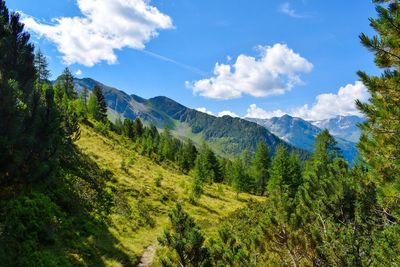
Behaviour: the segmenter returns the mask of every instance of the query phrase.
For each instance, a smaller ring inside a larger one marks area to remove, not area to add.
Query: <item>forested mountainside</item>
[[[75,87],[79,93],[84,87],[91,91],[96,84],[103,90],[104,94],[111,118],[116,119],[120,116],[122,118],[134,119],[139,118],[160,128],[168,127],[178,136],[185,138],[190,138],[199,145],[204,141],[208,143],[220,154],[231,158],[239,154],[245,149],[254,154],[258,141],[261,139],[266,142],[272,154],[276,151],[277,147],[281,144],[285,145],[291,150],[295,150],[303,157],[307,157],[308,153],[292,146],[281,140],[266,129],[254,123],[238,118],[234,118],[227,116],[221,117],[217,117],[188,108],[178,103],[173,100],[163,96],[151,98],[147,100],[135,95],[129,95],[117,89],[105,85],[99,82],[89,78],[83,79],[75,79]]]
[[[316,126],[312,123],[299,118],[292,117],[288,115],[285,115],[281,117],[276,117],[269,119],[263,119],[245,118],[248,120],[259,124],[283,140],[296,147],[310,151],[313,151],[316,136],[329,126],[325,124],[319,124],[322,128]],[[336,129],[333,134],[330,130],[330,132],[335,138],[338,143],[338,147],[341,149],[343,157],[350,163],[353,163],[356,158],[357,153],[356,144],[357,140],[353,143],[354,138],[359,137],[359,130],[355,131],[353,127],[357,127],[356,124],[361,122],[361,118],[353,116],[348,118],[342,117],[329,120],[331,125],[339,125],[341,120],[342,124],[346,123],[346,126],[341,126],[346,128],[346,136],[350,136],[350,140],[344,139],[336,134],[340,131]]]
[[[400,145],[400,129],[399,52],[400,4],[396,1],[377,1],[378,19],[371,19],[371,25],[377,33],[376,37],[360,36],[362,44],[374,53],[377,66],[384,70],[381,76],[372,76],[360,71],[358,75],[371,94],[370,102],[357,101],[357,106],[367,119],[360,125],[361,135],[358,145],[361,159],[352,167],[344,160],[333,136],[325,129],[316,136],[312,156],[302,160],[297,152],[284,143],[279,143],[272,157],[271,148],[264,135],[259,135],[254,155],[245,150],[233,159],[222,158],[205,142],[198,146],[190,139],[182,140],[174,137],[168,127],[160,131],[155,125],[145,124],[139,118],[110,121],[105,93],[101,87],[94,86],[91,95],[84,87],[78,94],[72,73],[66,68],[57,83],[51,83],[46,57],[33,46],[18,13],[9,12],[4,1],[0,1],[0,143],[0,264],[6,266],[287,266],[397,266],[400,261]],[[172,105],[174,114],[182,110],[173,102],[158,98],[146,101],[136,97],[136,102],[146,102],[146,106]],[[218,120],[205,116],[191,125],[201,128]],[[237,127],[255,124],[223,116],[222,121],[228,120]],[[263,127],[257,126],[261,133],[268,133]],[[175,120],[172,114],[163,114]]]

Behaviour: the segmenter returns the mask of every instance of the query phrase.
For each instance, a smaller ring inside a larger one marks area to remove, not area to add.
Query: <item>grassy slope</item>
[[[175,201],[183,201],[185,210],[194,217],[207,237],[215,235],[219,220],[234,211],[244,206],[246,202],[257,197],[241,193],[240,201],[236,199],[236,195],[231,188],[225,185],[217,185],[207,186],[205,192],[196,206],[192,205],[187,201],[191,178],[181,174],[170,164],[159,165],[148,158],[134,152],[132,143],[112,133],[107,137],[97,133],[91,128],[81,125],[81,137],[77,144],[79,148],[97,162],[103,168],[110,170],[114,175],[114,188],[116,204],[110,217],[109,230],[119,242],[117,248],[133,258],[139,258],[147,246],[156,244],[157,237],[161,235],[164,229],[168,224],[168,213],[175,205]],[[106,266],[121,266],[117,258],[102,258]],[[161,187],[157,186],[155,181],[158,176],[162,176]]]

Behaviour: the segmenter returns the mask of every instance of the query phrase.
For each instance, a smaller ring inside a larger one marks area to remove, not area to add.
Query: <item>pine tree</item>
[[[375,1],[376,3],[383,5],[377,5],[378,19],[370,18],[370,26],[379,34],[370,38],[364,34],[360,35],[361,43],[370,51],[375,54],[375,64],[384,71],[381,77],[367,75],[365,72],[358,72],[359,77],[367,88],[371,96],[368,103],[362,103],[357,100],[357,106],[367,119],[367,121],[361,125],[362,135],[358,146],[366,162],[371,169],[370,179],[379,184],[381,203],[387,212],[392,213],[393,207],[398,206],[398,200],[400,196],[400,158],[400,91],[399,73],[400,68],[400,4],[397,0]],[[397,214],[399,220],[400,218],[400,212],[398,209]]]
[[[170,252],[167,256],[161,258],[161,266],[173,266],[194,267],[209,266],[210,259],[208,250],[204,245],[204,238],[195,222],[183,209],[180,203],[178,203],[175,208],[169,216],[172,226],[171,230],[165,230],[163,236],[158,240],[161,245],[168,248]]]
[[[99,86],[95,85],[92,91],[92,93],[96,98],[97,105],[96,105],[98,110],[93,114],[95,114],[94,118],[100,121],[105,122],[106,122],[107,118],[107,105],[102,90]]]
[[[48,81],[50,77],[50,72],[48,68],[48,64],[47,60],[45,56],[41,51],[42,50],[38,49],[35,54],[34,64],[36,69],[36,74],[37,80],[39,83],[43,83],[48,82]]]
[[[12,80],[18,81],[18,85],[20,89],[21,93],[20,97],[23,102],[27,102],[31,96],[31,93],[36,79],[35,75],[36,71],[33,63],[34,57],[34,48],[33,44],[29,43],[30,37],[29,33],[24,30],[24,26],[20,21],[20,15],[17,13],[9,13],[4,1],[0,0],[0,49],[1,53],[0,62],[0,78],[5,81]]]
[[[24,26],[20,21],[20,16],[15,13],[9,14],[4,2],[0,0],[0,58],[0,98],[2,102],[0,110],[0,186],[18,184],[25,185],[49,177],[56,166],[65,137],[65,133],[61,125],[61,119],[59,111],[54,102],[51,84],[39,82],[34,60],[34,46],[29,43],[29,34],[24,31]],[[48,69],[43,69],[42,73],[47,73]]]
[[[269,178],[269,173],[270,161],[268,149],[264,141],[260,141],[257,146],[254,160],[253,165],[253,173],[255,177],[256,183],[256,192],[261,195],[265,195],[264,194]]]

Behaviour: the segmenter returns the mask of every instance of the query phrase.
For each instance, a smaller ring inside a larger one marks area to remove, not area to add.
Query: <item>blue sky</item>
[[[354,99],[368,100],[368,94],[364,86],[357,82],[356,71],[361,69],[373,74],[377,74],[372,55],[359,44],[358,35],[362,32],[372,35],[368,19],[376,15],[374,5],[368,1],[333,1],[299,0],[288,1],[262,0],[157,0],[150,1],[136,0],[102,0],[100,5],[92,0],[10,0],[6,2],[10,9],[23,12],[26,23],[33,36],[33,40],[49,58],[50,66],[54,78],[68,65],[73,72],[81,73],[79,77],[90,77],[129,93],[148,98],[160,95],[165,95],[191,108],[202,107],[216,115],[222,111],[230,111],[240,116],[265,117],[287,113],[307,119],[321,119],[339,115],[358,114],[354,107]]]

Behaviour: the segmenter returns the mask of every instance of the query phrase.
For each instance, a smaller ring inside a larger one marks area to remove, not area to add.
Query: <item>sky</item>
[[[360,43],[358,37],[361,32],[373,35],[368,18],[375,16],[375,8],[371,1],[359,0],[345,1],[291,0],[113,0],[7,0],[7,4],[10,9],[21,13],[26,29],[31,33],[33,42],[48,58],[53,80],[68,66],[78,78],[90,77],[115,88],[147,98],[163,95],[169,97],[186,106],[218,116],[227,115],[245,117],[267,118],[288,114],[310,120],[326,119],[339,115],[360,115],[354,105],[355,98],[367,102],[369,95],[367,90],[357,77],[356,73],[359,69],[378,76],[380,71],[374,66],[373,57]]]

